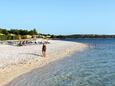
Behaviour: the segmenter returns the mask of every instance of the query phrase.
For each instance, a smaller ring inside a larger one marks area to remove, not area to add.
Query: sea
[[[75,52],[71,55],[70,55],[63,59],[58,61],[52,62],[42,68],[33,70],[34,74],[38,75],[36,76],[32,76],[32,74],[27,75],[29,74],[23,75],[27,77],[26,78],[25,82],[23,82],[24,78],[23,76],[20,76],[21,80],[21,82],[16,83],[15,86],[115,86],[115,39],[113,38],[103,38],[98,39],[66,39],[66,41],[69,41],[83,43],[87,44],[88,46],[87,48],[81,51],[77,52]],[[9,85],[10,86],[14,85],[13,84],[12,81]],[[29,82],[29,80],[31,81],[33,82]],[[17,80],[18,82],[18,79]]]

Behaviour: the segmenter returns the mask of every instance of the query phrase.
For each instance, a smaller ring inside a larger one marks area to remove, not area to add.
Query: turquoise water
[[[12,82],[7,86],[115,86],[115,39],[72,39],[68,41],[74,41],[88,44],[89,46],[88,48],[83,51],[77,52],[76,52],[72,55],[67,57],[64,59],[59,61],[53,62],[42,68],[33,70],[32,72],[21,76],[14,80],[14,82]],[[19,81],[18,82],[18,83],[15,82]]]

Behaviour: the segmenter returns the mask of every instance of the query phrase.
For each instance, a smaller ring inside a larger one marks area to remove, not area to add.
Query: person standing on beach
[[[46,47],[45,43],[43,43],[42,50],[42,56],[45,57],[46,57]]]

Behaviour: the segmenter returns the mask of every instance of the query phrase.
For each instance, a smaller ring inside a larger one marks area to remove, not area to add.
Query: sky
[[[26,29],[30,30],[34,28],[36,28],[38,32],[42,33],[57,34],[100,34],[115,34],[115,0],[0,0],[0,26],[1,28],[12,29]]]

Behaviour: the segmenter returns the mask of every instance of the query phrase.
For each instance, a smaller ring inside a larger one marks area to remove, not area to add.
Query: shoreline
[[[70,55],[76,51],[85,50],[83,49],[87,47],[87,45],[80,43],[67,41],[51,40],[51,44],[48,45],[49,50],[47,54],[47,57],[44,58],[39,56],[37,58],[33,58],[26,61],[27,62],[22,62],[18,64],[13,64],[6,67],[2,69],[0,69],[0,84],[1,82],[0,86],[4,86],[9,83],[9,82],[13,80],[17,77],[28,72],[29,72],[34,69],[43,67],[44,66],[54,61],[62,59],[67,56]],[[51,47],[56,47],[54,48]]]

